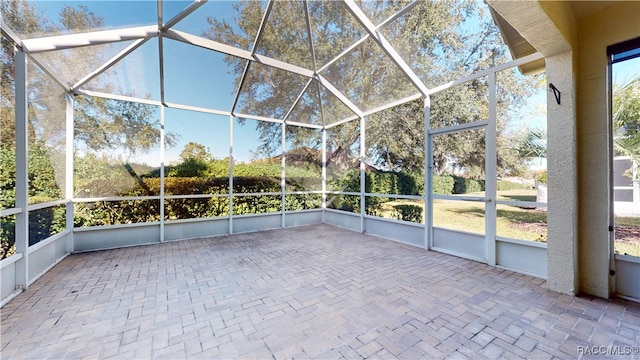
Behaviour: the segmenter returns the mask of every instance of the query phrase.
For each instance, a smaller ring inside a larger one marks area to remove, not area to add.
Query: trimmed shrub
[[[449,195],[453,193],[454,185],[454,177],[447,175],[433,175],[433,193],[443,195]]]
[[[418,195],[423,195],[424,189],[423,179],[421,174],[417,174],[400,172],[374,171],[370,171],[365,174],[365,188],[367,193],[384,194]]]
[[[398,213],[401,220],[413,222],[418,223],[422,223],[423,217],[423,211],[422,207],[414,205],[406,204],[401,205],[397,205],[393,207]]]
[[[464,194],[476,192],[480,192],[485,190],[485,184],[484,180],[475,180],[457,176],[453,176],[454,180],[453,194]]]

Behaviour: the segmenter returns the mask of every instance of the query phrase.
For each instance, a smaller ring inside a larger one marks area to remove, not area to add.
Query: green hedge
[[[419,206],[407,204],[397,205],[393,207],[398,213],[401,220],[413,222],[418,223],[422,223],[423,217],[423,208]]]
[[[400,172],[396,172],[370,171],[365,174],[365,188],[367,193],[386,194],[417,195],[424,194],[424,179],[421,174],[416,174]]]
[[[457,176],[453,176],[454,182],[453,190],[453,194],[464,194],[476,192],[480,192],[485,190],[485,184],[484,180],[478,180],[468,179],[463,177]]]
[[[433,175],[433,193],[443,195],[449,195],[453,193],[454,184],[454,180],[452,176],[442,175]]]
[[[532,187],[526,184],[520,183],[519,183],[503,180],[497,180],[497,190],[500,191],[512,190],[523,189],[529,189]]]

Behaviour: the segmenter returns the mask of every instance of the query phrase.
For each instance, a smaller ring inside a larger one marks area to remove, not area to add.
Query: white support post
[[[65,188],[66,210],[66,229],[70,231],[69,241],[67,243],[67,252],[73,252],[75,248],[73,229],[74,229],[74,206],[73,202],[74,194],[74,96],[70,93],[65,94],[66,112],[66,125],[65,130],[66,134],[65,145],[66,150],[65,165]]]
[[[365,137],[365,117],[360,117],[360,211],[361,233],[365,233],[365,225],[364,221],[366,200],[365,195],[365,189],[366,185],[365,178],[365,158],[366,154]]]
[[[229,234],[233,234],[233,166],[234,162],[233,139],[233,128],[234,122],[233,117],[231,114],[229,117],[229,181],[228,185],[229,205]]]
[[[497,198],[497,149],[496,140],[497,132],[496,81],[496,72],[491,72],[488,77],[489,105],[489,121],[485,133],[485,234],[486,250],[485,257],[488,264],[492,266],[496,266],[496,234],[497,206],[496,202]]]
[[[321,183],[322,189],[322,204],[321,206],[323,210],[322,215],[322,222],[325,223],[325,210],[327,206],[327,185],[326,187],[327,171],[326,167],[327,159],[327,149],[326,132],[326,128],[322,128],[322,150],[321,148],[322,155],[322,179]]]
[[[430,128],[430,97],[427,95],[424,100],[424,170],[425,174],[424,191],[425,221],[425,226],[424,243],[427,250],[431,249],[433,245],[433,216],[432,218],[433,210],[433,185],[433,152],[431,136],[429,132]]]
[[[285,150],[286,144],[286,125],[282,122],[281,137],[281,181],[281,190],[282,194],[281,197],[281,227],[285,229],[285,203],[286,181],[286,177],[285,166],[286,162],[285,158],[286,154]]]
[[[160,107],[160,124],[161,128],[160,135],[160,200],[159,210],[160,214],[160,243],[165,241],[165,174],[165,138],[166,134],[165,129],[165,107],[164,105]]]
[[[633,190],[633,195],[632,200],[633,198],[634,209],[637,209],[637,211],[640,211],[640,180],[636,180],[640,178],[640,166],[637,162],[632,160],[632,179],[635,179],[632,184]]]
[[[28,253],[29,224],[28,202],[28,123],[27,54],[21,51],[17,51],[15,55],[15,115],[16,141],[16,184],[15,207],[23,209],[20,213],[16,214],[15,231],[15,239],[16,253],[20,253],[24,256],[16,263],[16,288],[27,289],[29,284],[28,263],[29,258]]]

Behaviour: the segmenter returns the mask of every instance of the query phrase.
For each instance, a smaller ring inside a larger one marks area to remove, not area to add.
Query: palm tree
[[[613,114],[614,150],[616,155],[629,156],[635,164],[640,164],[640,75],[636,75],[629,80],[621,84],[615,84],[613,88]]]

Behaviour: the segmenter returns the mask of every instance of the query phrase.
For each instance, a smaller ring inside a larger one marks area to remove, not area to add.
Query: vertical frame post
[[[433,165],[433,150],[432,139],[430,133],[430,97],[428,96],[424,98],[424,169],[425,175],[424,180],[424,194],[425,216],[425,223],[424,246],[429,251],[433,245],[433,219],[432,215],[433,211],[432,195],[433,189],[432,185],[433,181],[433,173],[432,169]]]
[[[365,180],[365,159],[366,151],[365,140],[366,136],[365,131],[365,117],[361,116],[360,119],[360,221],[360,225],[361,233],[365,233],[365,207],[366,203],[365,190],[366,185]]]
[[[160,107],[160,124],[161,128],[160,137],[160,201],[159,209],[160,213],[160,239],[159,239],[161,243],[165,241],[165,174],[165,138],[166,134],[165,129],[165,107],[164,103]]]
[[[488,264],[494,266],[496,265],[496,228],[497,206],[496,202],[497,196],[497,151],[496,140],[497,132],[496,128],[497,118],[496,89],[496,72],[491,72],[488,77],[489,105],[489,119],[485,134],[485,232],[486,250],[485,257]]]
[[[69,230],[69,240],[67,243],[67,252],[74,252],[75,246],[73,233],[74,227],[74,205],[73,201],[74,195],[74,97],[70,92],[65,95],[66,112],[65,143],[66,156],[65,159],[65,188],[66,210],[66,229]]]
[[[16,214],[15,233],[15,239],[16,253],[20,253],[24,256],[16,264],[16,288],[27,289],[29,284],[28,263],[29,259],[28,252],[29,227],[28,196],[28,107],[27,54],[21,51],[17,51],[15,55],[15,109],[16,147],[16,184],[15,207],[21,209],[20,213]]]
[[[640,181],[633,181],[632,185],[633,187],[633,202],[634,206],[636,209],[640,209]],[[638,179],[640,176],[640,166],[637,162],[633,161],[632,162],[632,179]]]
[[[234,124],[233,115],[230,115],[229,118],[229,181],[228,185],[229,187],[228,191],[229,201],[229,228],[228,230],[229,234],[233,234],[233,166],[234,162],[233,141],[233,126]]]
[[[286,177],[285,166],[286,162],[285,158],[286,154],[285,147],[286,149],[286,126],[283,121],[281,132],[281,193],[281,227],[285,229],[285,201],[286,181]]]
[[[321,142],[322,150],[321,148],[322,156],[322,179],[321,183],[322,189],[322,202],[321,206],[323,211],[322,212],[322,222],[324,223],[326,222],[325,217],[325,212],[327,205],[327,188],[326,184],[327,174],[326,164],[327,160],[327,140],[326,129],[327,128],[323,127],[321,136],[322,136]]]

